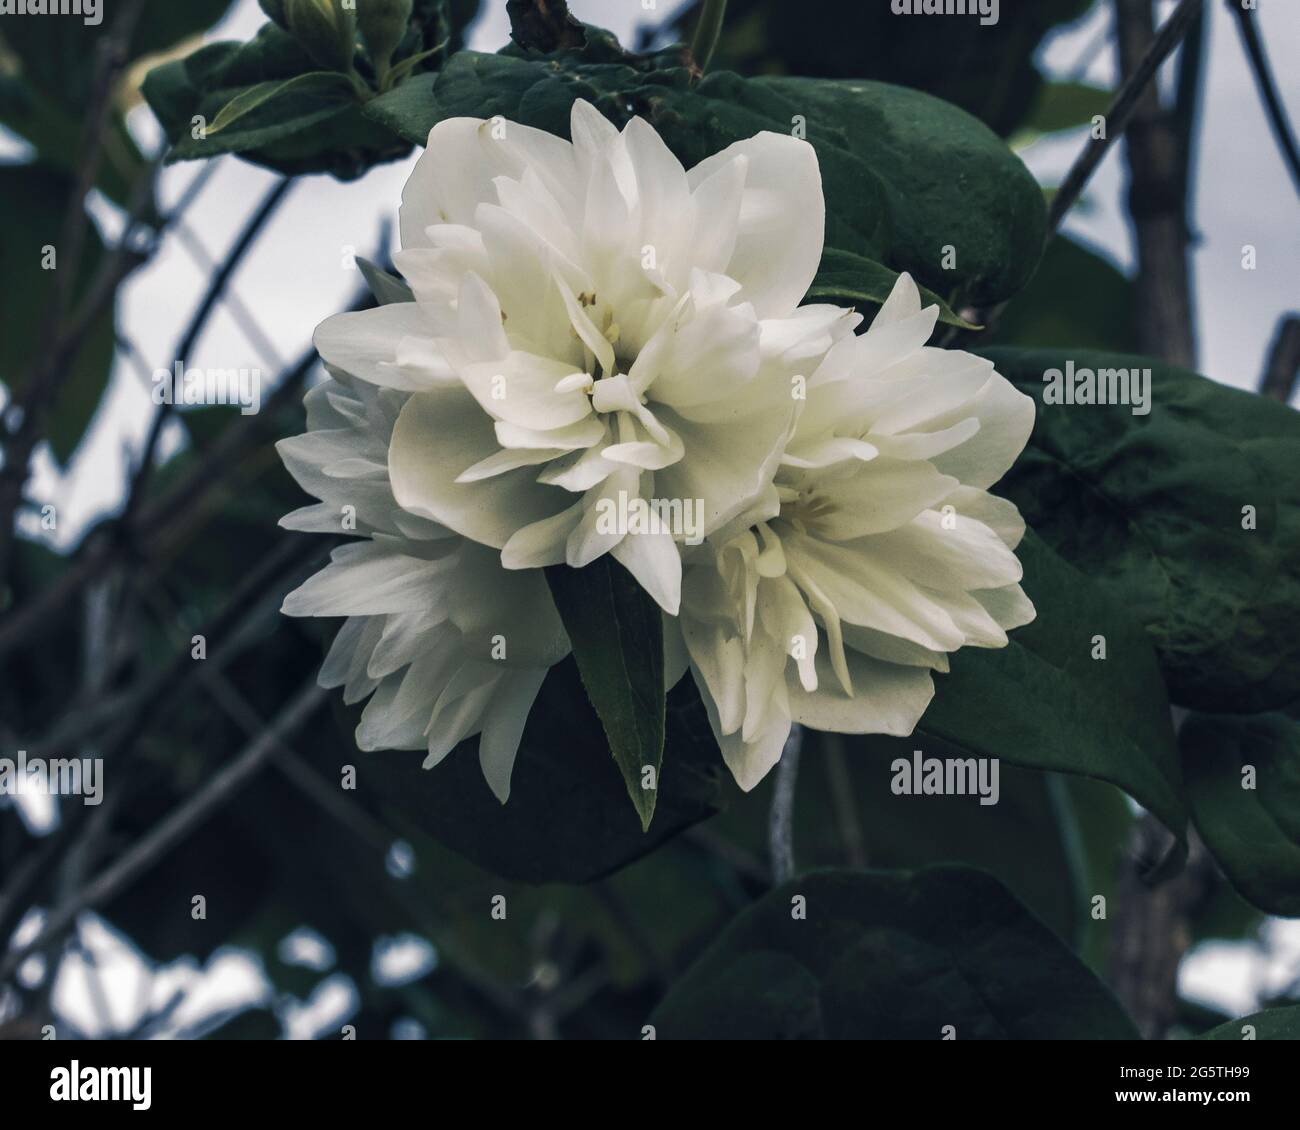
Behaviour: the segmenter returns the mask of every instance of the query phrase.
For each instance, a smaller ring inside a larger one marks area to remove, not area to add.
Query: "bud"
[[[317,64],[327,69],[346,72],[351,70],[355,48],[357,18],[355,8],[344,8],[342,0],[284,0],[285,13],[290,31]]]
[[[387,74],[392,56],[407,31],[412,14],[413,0],[358,0],[358,19],[361,35],[377,74],[382,79]]]

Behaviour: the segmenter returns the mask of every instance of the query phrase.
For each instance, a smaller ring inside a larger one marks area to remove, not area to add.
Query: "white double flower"
[[[909,733],[931,696],[930,669],[945,670],[948,650],[1005,644],[1004,630],[1032,617],[1012,550],[1023,528],[1013,507],[985,493],[1026,443],[1033,405],[977,358],[924,347],[935,322],[906,276],[867,334],[854,336],[859,316],[829,305],[800,306],[821,259],[825,209],[815,151],[805,141],[764,132],[685,170],[650,126],[636,118],[621,132],[581,100],[573,105],[572,142],[514,123],[455,118],[437,124],[402,196],[400,269],[416,300],[327,319],[315,340],[334,377],[309,397],[309,434],[281,445],[290,470],[323,504],[292,515],[294,526],[339,532],[337,509],[355,500],[371,541],[337,551],[333,565],[285,601],[292,615],[350,615],[321,676],[356,700],[374,692],[357,738],[364,748],[429,748],[431,761],[479,730],[485,773],[503,800],[522,726],[546,669],[569,651],[540,567],[583,566],[610,552],[665,610],[670,639],[684,643],[728,764],[743,787],[751,787],[776,760],[792,718],[823,729]],[[632,533],[600,520],[613,499],[701,500],[703,545],[692,549],[666,529]]]

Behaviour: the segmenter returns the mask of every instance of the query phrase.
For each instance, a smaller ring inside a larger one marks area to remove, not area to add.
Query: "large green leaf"
[[[1104,985],[1032,914],[992,877],[973,868],[946,866],[911,872],[819,872],[783,884],[735,919],[672,990],[650,1018],[659,1038],[739,1039],[790,1038],[922,1039],[1133,1039],[1135,1029]]]
[[[1233,886],[1252,904],[1272,914],[1300,917],[1300,723],[1281,714],[1244,717],[1194,715],[1185,721],[1179,736],[1189,806],[1198,831]]]
[[[962,757],[964,752],[930,737],[895,738],[878,735],[838,735],[804,731],[792,830],[796,860],[802,869],[865,864],[884,869],[908,869],[956,861],[991,873],[1059,935],[1099,953],[1104,952],[1104,922],[1091,919],[1089,899],[1095,894],[1108,894],[1124,844],[1123,832],[1129,822],[1129,807],[1119,789],[1081,777],[1059,778],[1000,762],[996,803],[983,805],[975,795],[912,795],[893,792],[896,760],[909,761],[920,744],[928,757]],[[709,826],[760,859],[767,853],[772,774],[754,790],[714,818]],[[1074,832],[1081,843],[1082,857],[1075,852]]]
[[[1221,1025],[1195,1038],[1204,1040],[1228,1040],[1263,1039],[1300,1040],[1300,1004],[1266,1010]]]
[[[1023,586],[1037,608],[1036,621],[1012,633],[1008,647],[994,650],[967,648],[951,656],[951,674],[935,676],[935,698],[918,726],[918,746],[931,737],[975,756],[996,757],[1017,765],[1091,777],[1117,785],[1150,810],[1181,839],[1186,822],[1179,769],[1167,702],[1155,657],[1139,626],[1102,589],[1029,534],[1017,549],[1025,570]],[[1093,658],[1097,635],[1105,638],[1105,658]]]
[[[653,824],[645,831],[628,807],[628,787],[613,760],[602,724],[587,700],[575,662],[568,658],[550,671],[530,714],[513,771],[510,799],[504,806],[494,798],[483,779],[473,739],[462,744],[434,770],[422,770],[418,759],[398,752],[374,755],[361,787],[374,789],[398,818],[432,836],[478,864],[507,878],[536,882],[550,881],[583,882],[614,871],[647,853],[678,832],[724,807],[737,793],[716,747],[692,680],[684,678],[668,696],[664,748]]]
[[[606,554],[580,570],[561,565],[546,569],[546,579],[572,645],[574,655],[586,692],[602,723],[613,756],[644,829],[649,827],[654,812],[664,744],[666,694],[662,613],[651,597],[622,565]]]
[[[1174,702],[1201,710],[1247,713],[1279,708],[1300,698],[1300,459],[1300,416],[1279,404],[1150,359],[1086,351],[995,348],[983,351],[1008,378],[1039,403],[1031,444],[998,489],[1017,503],[1032,528],[1079,568],[1103,582],[1151,635]],[[1150,414],[1136,416],[1128,405],[1043,404],[1044,373],[1067,367],[1151,369]]]
[[[765,130],[789,133],[799,129],[817,149],[827,204],[826,245],[911,272],[922,283],[943,294],[960,288],[971,302],[994,302],[1010,296],[1029,278],[1040,253],[1046,224],[1042,195],[1030,173],[997,136],[963,111],[919,92],[875,82],[766,77],[748,80],[729,72],[712,73],[693,86],[685,69],[666,65],[664,59],[589,62],[580,51],[543,58],[464,52],[455,56],[441,72],[370,101],[364,112],[414,143],[422,145],[434,123],[452,116],[506,117],[567,137],[573,100],[586,98],[619,125],[635,114],[649,121],[688,168],[737,140]]]

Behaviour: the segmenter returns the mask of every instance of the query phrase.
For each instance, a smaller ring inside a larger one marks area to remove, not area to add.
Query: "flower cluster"
[[[1014,549],[1024,529],[1014,506],[987,493],[1026,444],[1034,406],[979,357],[926,346],[938,317],[905,274],[865,333],[858,314],[830,305],[801,305],[821,260],[825,209],[815,151],[804,140],[761,132],[685,170],[650,125],[635,118],[620,132],[587,102],[574,103],[570,142],[519,124],[457,117],[436,125],[402,196],[400,269],[415,300],[329,318],[315,336],[330,377],[308,395],[308,433],[280,444],[284,460],[303,488],[322,501],[283,520],[290,528],[336,533],[349,511],[363,540],[336,550],[331,564],[285,600],[289,615],[347,616],[320,676],[354,702],[371,695],[356,737],[361,748],[428,749],[428,766],[476,732],[485,776],[503,801],[524,722],[547,669],[570,650],[541,568],[586,566],[608,552],[664,611],[667,650],[689,664],[726,762],[742,787],[751,788],[778,759],[793,721],[836,732],[911,733],[933,694],[932,676],[960,646],[1003,647],[1007,630],[1033,619]],[[696,504],[699,522],[689,538],[659,522],[646,529],[606,520],[617,504]]]

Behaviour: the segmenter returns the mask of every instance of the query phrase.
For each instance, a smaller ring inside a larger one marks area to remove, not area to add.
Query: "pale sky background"
[[[1218,0],[1211,0],[1206,84],[1195,172],[1194,227],[1201,237],[1193,259],[1201,372],[1230,385],[1255,388],[1280,315],[1300,308],[1300,203],[1269,130],[1231,17]],[[217,313],[187,364],[205,368],[262,368],[268,380],[305,347],[317,322],[344,307],[361,280],[344,265],[349,249],[371,258],[383,223],[394,223],[400,194],[415,154],[345,185],[323,176],[301,179],[234,279],[233,289],[261,326],[271,348],[250,343],[228,312]],[[31,494],[59,508],[58,546],[72,546],[96,520],[120,507],[126,477],[152,417],[147,371],[172,365],[175,341],[210,273],[179,238],[168,238],[154,261],[123,288],[118,325],[144,358],[145,373],[120,353],[109,393],[67,473],[60,474],[46,451],[39,454]],[[106,960],[105,981],[114,1018],[126,1024],[149,999],[163,999],[179,984],[200,986],[200,1000],[186,1006],[174,1029],[181,1031],[198,1006],[256,998],[267,989],[257,965],[236,950],[216,954],[206,970],[184,961],[151,978],[133,946],[92,918],[87,939]],[[1300,922],[1276,922],[1270,926],[1272,957],[1262,962],[1252,946],[1219,944],[1204,947],[1185,962],[1181,981],[1188,994],[1236,1014],[1252,1010],[1264,989],[1300,975]],[[220,259],[276,175],[227,156],[187,216],[188,244],[200,244],[211,261]],[[1114,147],[1086,192],[1089,207],[1070,216],[1064,226],[1128,272],[1134,259],[1123,209],[1120,146]],[[1040,57],[1049,74],[1113,86],[1116,68],[1110,46],[1100,46],[1113,9],[1108,1],[1046,42]],[[1260,0],[1259,21],[1292,122],[1300,120],[1300,70],[1292,62],[1300,45],[1300,0]],[[356,998],[346,977],[325,980],[312,1000],[288,1009],[290,1033],[301,1037],[342,1022]],[[635,28],[677,5],[659,0],[659,13],[644,11],[642,0],[569,0],[576,16],[608,28],[629,44]],[[1085,139],[1079,131],[1041,140],[1022,154],[1044,184],[1058,183]],[[469,45],[494,51],[509,39],[504,0],[489,0]],[[240,0],[212,38],[249,38],[265,18],[254,0]],[[56,997],[95,1027],[82,974],[66,967]],[[387,953],[401,977],[437,958],[411,938],[393,940]],[[201,166],[187,162],[164,170],[160,186],[164,207],[179,196]],[[158,143],[158,128],[146,107],[134,111],[130,124],[146,150]],[[0,129],[0,161],[18,156],[23,148]],[[1258,249],[1258,270],[1246,273],[1239,262],[1245,243]],[[117,232],[111,208],[96,211],[108,236]],[[320,939],[295,938],[311,959]]]

